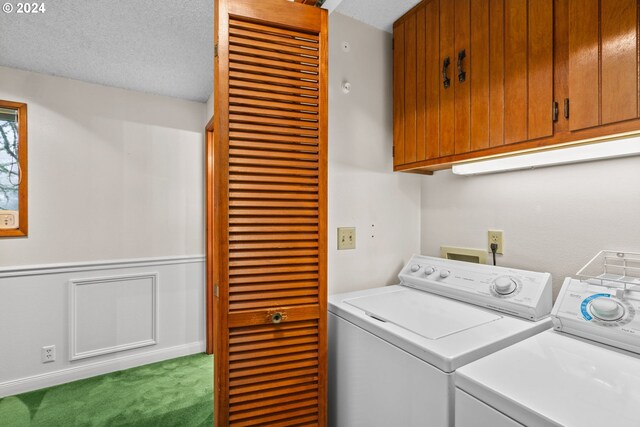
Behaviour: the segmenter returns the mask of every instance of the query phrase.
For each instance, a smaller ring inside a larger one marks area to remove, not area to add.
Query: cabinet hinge
[[[556,101],[555,100],[552,104],[552,118],[553,122],[557,122],[558,120],[558,102]]]
[[[217,42],[214,46],[214,57],[218,57],[218,45]]]
[[[392,145],[392,158],[396,157],[395,156],[395,145]]]
[[[219,286],[220,285],[216,284],[214,286],[214,293],[215,297],[218,297],[219,295]]]
[[[569,107],[570,109],[569,102],[569,98],[565,98],[564,103],[564,117],[567,119],[569,119]]]

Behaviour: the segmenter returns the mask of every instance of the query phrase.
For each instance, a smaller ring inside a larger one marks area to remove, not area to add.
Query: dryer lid
[[[476,307],[427,293],[408,289],[404,289],[393,292],[376,294],[344,300],[345,303],[364,311],[369,316],[379,320],[393,324],[425,338],[435,340],[472,328],[500,319],[501,316]]]

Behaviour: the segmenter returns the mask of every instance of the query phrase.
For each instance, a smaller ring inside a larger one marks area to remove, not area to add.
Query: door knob
[[[281,323],[284,317],[282,313],[281,312],[277,312],[272,314],[271,315],[271,321],[273,324],[277,324]]]

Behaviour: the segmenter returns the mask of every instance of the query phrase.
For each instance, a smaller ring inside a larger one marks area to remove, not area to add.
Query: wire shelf
[[[626,290],[628,286],[640,286],[640,253],[619,251],[605,250],[601,251],[576,273],[580,278],[594,284],[610,287],[618,287]]]

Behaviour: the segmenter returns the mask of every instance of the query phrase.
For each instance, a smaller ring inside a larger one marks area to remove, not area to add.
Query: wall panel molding
[[[204,255],[192,255],[188,256],[178,256],[147,258],[112,260],[102,260],[86,262],[79,262],[52,264],[16,266],[6,267],[0,268],[0,279],[14,277],[79,272],[98,270],[149,267],[161,265],[183,264],[194,263],[202,263],[206,260]]]
[[[91,278],[75,279],[69,280],[69,360],[77,360],[158,344],[158,290],[159,272],[145,273]],[[94,296],[84,295],[103,304],[112,303],[114,310],[106,314],[107,318],[101,319],[98,306],[89,311],[79,305],[78,297],[79,291],[86,293],[91,291],[81,288],[94,286]],[[132,307],[130,303],[124,308],[122,296],[127,292],[136,291],[133,287],[144,285],[143,281],[147,281],[150,286],[148,292],[148,300],[141,299],[139,295],[126,295],[128,301],[138,299],[138,307]],[[149,335],[137,340],[119,342],[127,332],[140,327],[140,323]],[[85,341],[100,339],[100,335],[109,340],[114,340],[115,344],[107,346],[94,345],[94,348],[79,350],[80,346],[91,347],[91,344]],[[141,318],[131,311],[147,312],[149,319]],[[105,289],[109,292],[114,292],[119,295],[110,295],[105,292],[104,285],[111,285],[112,290]],[[113,324],[109,325],[109,315],[118,317]],[[83,343],[82,336],[88,337]],[[115,300],[109,301],[110,296]]]

